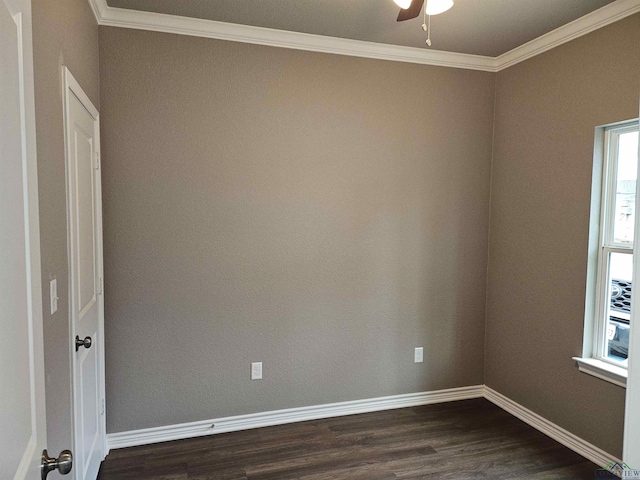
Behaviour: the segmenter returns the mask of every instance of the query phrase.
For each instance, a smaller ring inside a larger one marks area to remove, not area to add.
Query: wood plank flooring
[[[484,399],[477,399],[306,422],[176,441],[112,451],[102,465],[98,480],[298,480],[477,479],[533,479],[548,480],[593,479],[597,466],[512,416]]]

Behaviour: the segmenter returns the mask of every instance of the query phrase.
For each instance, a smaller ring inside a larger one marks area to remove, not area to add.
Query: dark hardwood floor
[[[342,417],[176,441],[112,451],[101,467],[99,480],[149,479],[168,480],[327,480],[334,479],[357,480],[414,479],[545,479],[593,479],[597,466],[483,399],[478,399]]]

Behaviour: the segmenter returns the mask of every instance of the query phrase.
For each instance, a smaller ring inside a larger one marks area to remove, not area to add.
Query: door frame
[[[76,334],[75,329],[76,311],[71,307],[75,304],[76,280],[73,266],[75,254],[71,220],[74,216],[72,210],[70,180],[70,157],[69,146],[71,142],[69,124],[70,100],[72,95],[76,97],[94,120],[94,130],[96,142],[96,166],[94,170],[96,178],[96,207],[98,212],[96,233],[98,260],[99,291],[97,296],[99,316],[99,340],[93,344],[98,348],[98,381],[101,401],[101,437],[103,461],[108,452],[106,432],[105,376],[104,331],[103,242],[102,223],[102,202],[100,156],[100,132],[99,113],[89,98],[84,92],[67,67],[63,65],[62,69],[63,83],[63,102],[65,153],[66,190],[67,238],[69,269],[69,303],[70,307],[69,324],[69,351],[71,370],[71,385],[72,425],[74,452],[79,452],[78,441],[75,434],[79,416],[77,396],[79,392],[75,384],[76,372],[75,338]],[[79,470],[76,469],[75,479],[78,479]]]
[[[15,479],[26,479],[40,463],[40,450],[46,443],[46,414],[44,358],[43,308],[41,265],[38,177],[35,108],[31,6],[31,0],[0,0],[4,2],[9,11],[16,21],[20,34],[18,39],[20,48],[18,62],[21,111],[21,127],[23,139],[22,151],[23,159],[23,186],[27,277],[29,350],[31,397],[31,436],[15,475]]]
[[[632,299],[630,339],[628,369],[627,376],[623,446],[623,462],[635,469],[640,469],[640,402],[637,401],[640,397],[640,291],[637,287],[640,283],[640,254],[636,253],[640,250],[636,248],[633,261],[633,280]],[[640,234],[640,186],[640,180],[636,186],[636,203],[635,207],[636,215],[634,237],[637,244]],[[638,162],[640,168],[640,143]]]

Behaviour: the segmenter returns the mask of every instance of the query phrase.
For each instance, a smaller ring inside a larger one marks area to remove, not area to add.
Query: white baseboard
[[[551,438],[603,468],[607,467],[611,464],[623,464],[620,460],[602,450],[559,426],[490,388],[484,385],[484,397],[493,403],[536,429]]]
[[[352,401],[271,411],[172,425],[107,434],[108,449],[115,449],[250,429],[334,417],[469,399],[478,398],[485,398],[499,407],[601,467],[622,462],[618,459],[508,398],[485,385],[478,385],[434,391],[399,395]]]
[[[478,385],[434,391],[399,395],[352,401],[272,411],[166,426],[107,434],[108,449],[114,449],[209,435],[312,420],[386,410],[484,397],[484,386]]]

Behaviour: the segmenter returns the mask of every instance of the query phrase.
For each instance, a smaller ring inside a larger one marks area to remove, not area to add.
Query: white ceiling
[[[289,31],[352,39],[378,43],[428,49],[425,44],[426,34],[421,30],[422,17],[404,22],[395,22],[399,10],[392,0],[106,0],[110,7],[146,11]],[[432,50],[436,50],[496,57],[606,5],[615,0],[456,0],[452,10],[432,18]]]

